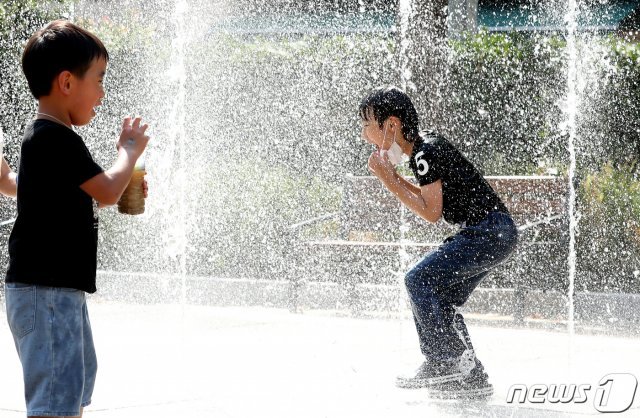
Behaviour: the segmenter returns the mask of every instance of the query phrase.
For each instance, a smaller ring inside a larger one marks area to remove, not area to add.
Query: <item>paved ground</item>
[[[196,306],[150,305],[129,305],[91,300],[90,309],[100,364],[98,380],[92,406],[87,409],[85,416],[98,418],[151,417],[427,417],[456,416],[519,417],[600,415],[593,405],[600,379],[608,373],[629,373],[640,379],[640,339],[579,335],[571,338],[564,332],[495,328],[477,325],[469,327],[479,355],[489,372],[497,393],[487,402],[431,401],[424,390],[402,390],[394,387],[395,376],[400,372],[413,370],[421,362],[411,320],[359,319],[322,313],[292,314],[283,310],[260,308],[220,308]],[[24,417],[20,367],[6,322],[3,317],[0,321],[0,418]],[[505,403],[511,385],[558,384],[591,384],[585,403],[525,403],[512,405]],[[622,416],[640,416],[640,394],[636,393],[634,405]],[[612,403],[622,394],[616,379],[610,391]]]

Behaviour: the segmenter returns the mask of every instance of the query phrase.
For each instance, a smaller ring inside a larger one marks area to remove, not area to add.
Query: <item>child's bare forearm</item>
[[[81,188],[102,206],[109,206],[117,203],[129,182],[131,178],[136,162],[144,151],[150,138],[144,134],[149,125],[141,125],[141,118],[137,117],[131,124],[131,117],[124,118],[122,131],[117,144],[118,154],[116,161],[112,167],[106,171],[96,176],[82,184]]]
[[[103,207],[116,204],[130,180],[136,162],[139,155],[131,152],[124,147],[120,147],[116,161],[112,167],[82,184],[80,187]]]
[[[398,174],[397,176],[401,184],[415,195],[420,197],[421,198],[422,198],[421,191],[419,187],[402,176]]]
[[[16,197],[17,193],[17,183],[16,181],[17,177],[16,173],[12,172],[8,164],[3,157],[0,163],[0,193],[7,196],[12,197]]]
[[[430,219],[429,212],[429,208],[422,195],[419,187],[413,184],[395,172],[395,175],[389,178],[381,179],[386,188],[391,192],[409,209],[414,213],[424,219],[430,222],[436,222],[438,219]]]
[[[116,196],[115,202],[117,201],[123,193],[131,178],[137,159],[129,154],[126,149],[121,148],[118,153],[118,157],[112,167],[104,172],[109,180],[109,188],[111,189],[110,193]]]

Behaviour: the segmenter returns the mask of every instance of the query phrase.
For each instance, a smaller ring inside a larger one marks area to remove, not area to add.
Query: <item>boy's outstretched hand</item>
[[[390,162],[386,153],[383,155],[380,154],[380,150],[375,150],[369,158],[368,163],[369,170],[377,177],[382,181],[387,181],[392,179],[395,174],[395,167]]]
[[[117,144],[118,151],[122,147],[135,158],[137,159],[145,149],[149,141],[149,136],[145,135],[148,125],[146,124],[141,125],[141,117],[136,117],[131,124],[131,117],[124,118],[121,134]]]

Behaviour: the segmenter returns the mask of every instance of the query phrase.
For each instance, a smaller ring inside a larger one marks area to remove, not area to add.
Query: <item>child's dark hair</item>
[[[95,59],[103,58],[108,62],[109,56],[104,44],[97,37],[86,30],[66,20],[56,20],[36,32],[28,41],[22,56],[22,68],[28,82],[30,90],[36,99],[50,94],[54,80],[62,71],[69,71],[82,79]]]
[[[362,101],[359,108],[359,113],[362,120],[369,120],[372,116],[381,126],[387,118],[394,116],[399,118],[402,124],[402,132],[405,138],[409,142],[414,142],[419,136],[419,120],[417,112],[411,100],[408,95],[398,88],[394,86],[378,87],[370,92]]]

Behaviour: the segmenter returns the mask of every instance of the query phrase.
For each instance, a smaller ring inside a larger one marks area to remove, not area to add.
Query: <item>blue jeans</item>
[[[76,416],[80,414],[80,409],[90,404],[97,370],[97,362],[84,291],[18,283],[5,283],[7,317],[22,366],[28,416]]]
[[[484,279],[491,269],[506,260],[516,247],[517,241],[517,229],[510,215],[498,212],[492,212],[481,222],[473,226],[465,226],[456,234],[446,239],[441,246],[429,254],[406,274],[405,281],[409,295],[422,353],[430,361],[438,363],[460,357],[466,348],[473,349],[462,315],[456,312],[455,308],[464,304],[478,284]]]

